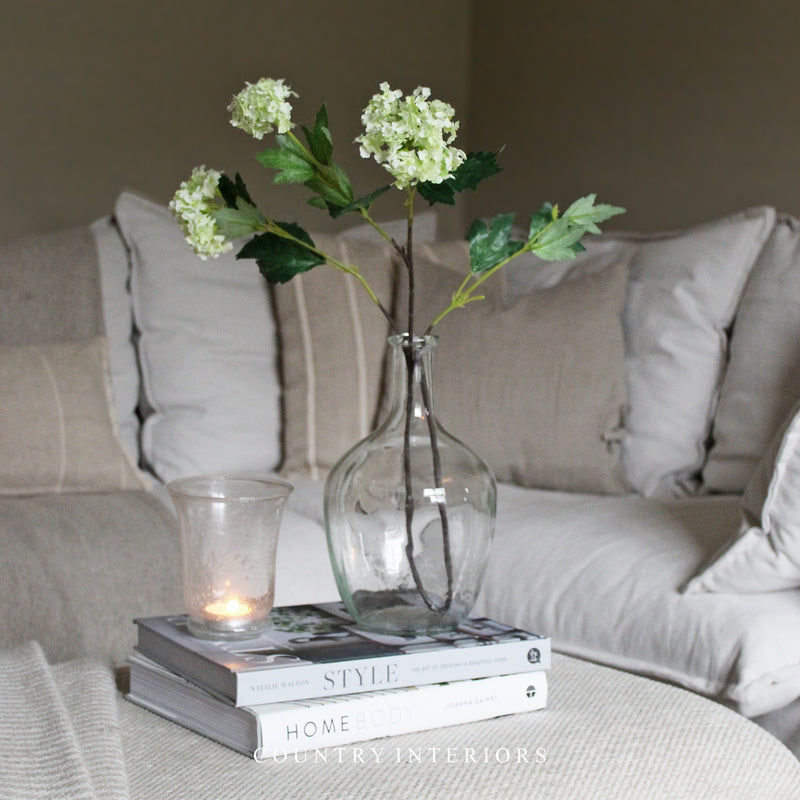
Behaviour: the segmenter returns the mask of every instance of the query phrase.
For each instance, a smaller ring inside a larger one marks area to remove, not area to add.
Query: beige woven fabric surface
[[[0,654],[0,797],[12,800],[127,800],[128,789],[120,739],[112,671],[100,662],[77,661],[54,668],[49,666],[38,644],[31,642]]]
[[[558,655],[554,656],[547,710],[321,751],[326,755],[310,753],[280,762],[257,763],[121,700],[120,708],[131,798],[203,800],[213,798],[303,800],[356,800],[454,798],[564,800],[797,800],[800,796],[800,764],[782,744],[747,719],[695,694],[635,676]]]

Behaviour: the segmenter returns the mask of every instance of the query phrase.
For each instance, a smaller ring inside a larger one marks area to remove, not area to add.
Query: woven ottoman
[[[256,762],[120,699],[119,710],[131,798],[204,800],[276,798],[282,800],[478,799],[595,800],[652,800],[685,798],[691,800],[797,800],[800,796],[800,762],[776,739],[742,716],[698,695],[664,684],[557,654],[553,656],[547,709],[409,735],[378,739],[350,746]]]

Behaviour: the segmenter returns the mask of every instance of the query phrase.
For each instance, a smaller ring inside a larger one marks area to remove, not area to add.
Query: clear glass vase
[[[453,629],[469,615],[480,589],[491,546],[496,509],[496,482],[489,466],[461,442],[444,430],[433,414],[433,352],[438,340],[434,337],[409,337],[405,335],[390,337],[392,365],[389,398],[380,426],[370,435],[350,449],[331,470],[325,488],[325,517],[329,552],[340,595],[358,624],[375,631],[393,634],[420,635]]]

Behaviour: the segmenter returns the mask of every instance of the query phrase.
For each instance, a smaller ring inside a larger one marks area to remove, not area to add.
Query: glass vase
[[[424,635],[453,629],[468,616],[479,594],[492,542],[496,509],[496,483],[489,465],[441,426],[433,413],[433,354],[437,341],[435,337],[390,336],[391,374],[387,404],[382,421],[373,433],[350,449],[331,470],[326,483],[324,510],[330,558],[341,597],[358,625],[383,634]]]

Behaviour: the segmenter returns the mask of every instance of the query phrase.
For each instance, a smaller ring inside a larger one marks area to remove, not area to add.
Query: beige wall
[[[88,221],[109,212],[120,189],[135,188],[165,203],[196,163],[243,173],[259,201],[280,203],[282,213],[324,227],[328,216],[305,206],[306,196],[299,187],[275,189],[253,157],[259,146],[251,137],[230,127],[226,107],[232,94],[263,75],[285,78],[299,94],[296,119],[310,122],[322,101],[329,104],[333,134],[356,186],[368,192],[382,184],[384,171],[360,158],[351,143],[360,129],[359,113],[382,79],[408,91],[423,83],[461,109],[466,108],[469,4],[458,0],[410,0],[386,4],[353,0],[235,0],[79,0],[77,4],[51,0],[5,3],[0,24],[0,204],[0,234],[53,228]],[[396,209],[381,207],[386,216]]]
[[[317,228],[329,226],[326,216],[305,207],[303,190],[271,187],[265,172],[252,160],[258,144],[228,125],[225,105],[244,82],[265,75],[284,76],[301,95],[296,116],[309,121],[322,101],[328,101],[340,154],[361,189],[372,190],[384,180],[380,169],[360,159],[350,143],[359,130],[358,113],[382,79],[409,91],[422,82],[456,106],[462,125],[461,145],[483,150],[504,145],[504,172],[467,200],[466,211],[445,211],[445,234],[461,234],[470,216],[512,209],[526,216],[546,198],[564,203],[591,190],[630,209],[615,227],[653,229],[683,225],[762,202],[800,215],[800,97],[800,4],[787,0],[725,0],[573,0],[568,4],[531,0],[411,0],[388,4],[354,0],[236,0],[80,0],[79,5],[47,0],[6,3],[0,28],[0,204],[0,234],[82,223],[108,212],[121,188],[136,188],[165,203],[195,163],[243,172],[260,201]],[[400,209],[383,205],[378,215],[390,217]]]
[[[794,0],[605,0],[574,0],[564,3],[523,0],[497,0],[473,3],[471,128],[471,147],[508,146],[502,157],[506,168],[469,206],[474,214],[489,214],[502,207],[528,215],[544,198],[564,203],[594,190],[605,200],[627,206],[630,213],[614,221],[616,227],[652,230],[684,225],[756,204],[770,204],[783,211],[800,215],[800,5]]]

